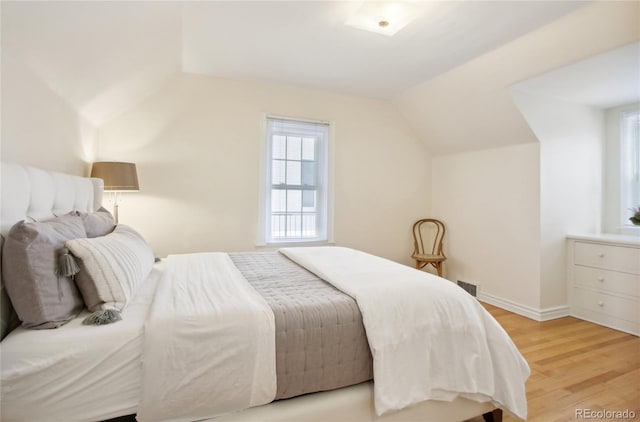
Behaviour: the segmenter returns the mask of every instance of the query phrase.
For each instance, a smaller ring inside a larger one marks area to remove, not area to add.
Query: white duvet
[[[228,255],[223,253],[169,255],[166,264],[166,272],[159,282],[145,327],[142,397],[137,419],[142,422],[199,420],[271,402],[276,392],[275,343],[274,315],[266,302],[249,284],[234,265]]]
[[[374,390],[376,411],[379,415],[425,400],[451,400],[459,396],[481,401],[490,401],[524,419],[527,413],[525,382],[530,373],[528,365],[504,330],[474,298],[447,280],[363,252],[340,247],[281,248],[283,254],[355,299],[361,311],[374,363]]]

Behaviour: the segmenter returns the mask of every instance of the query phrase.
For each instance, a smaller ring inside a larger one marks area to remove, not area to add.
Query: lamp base
[[[118,211],[119,207],[118,202],[118,196],[119,192],[115,191],[113,192],[114,198],[114,202],[113,211],[114,218],[116,225],[119,223],[119,218]]]
[[[114,205],[114,216],[115,224],[117,225],[119,223],[118,210],[119,207],[117,203],[115,204]]]

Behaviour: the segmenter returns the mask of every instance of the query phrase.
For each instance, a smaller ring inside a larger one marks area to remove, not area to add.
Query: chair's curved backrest
[[[444,256],[443,249],[443,240],[445,233],[445,226],[443,222],[435,219],[422,219],[413,224],[414,254],[427,254]]]

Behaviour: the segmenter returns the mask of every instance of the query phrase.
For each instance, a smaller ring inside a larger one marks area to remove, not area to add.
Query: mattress
[[[276,345],[277,400],[309,393],[335,389],[367,381],[373,378],[372,360],[360,311],[354,299],[324,281],[276,251],[268,252],[230,253],[232,261],[251,285],[261,294],[273,311],[275,319]]]
[[[31,330],[20,327],[11,332],[0,344],[1,357],[0,361],[2,392],[0,406],[0,421],[95,421],[123,415],[136,413],[141,393],[141,364],[145,321],[163,265],[157,263],[146,281],[122,313],[123,320],[115,324],[100,326],[82,325],[82,320],[88,315],[87,311],[60,328],[49,330]]]

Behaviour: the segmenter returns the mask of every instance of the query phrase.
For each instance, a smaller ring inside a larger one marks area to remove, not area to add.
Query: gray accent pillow
[[[73,280],[56,274],[59,257],[67,240],[87,237],[81,217],[72,215],[65,215],[45,222],[19,222],[12,227],[5,240],[2,256],[2,279],[12,304],[23,326],[36,329],[55,328],[64,324],[79,314],[84,305],[80,294]]]
[[[111,213],[103,207],[100,207],[96,212],[90,213],[85,213],[79,212],[78,214],[81,216],[86,232],[88,238],[92,238],[106,235],[112,232],[116,226],[115,221]]]
[[[75,278],[87,308],[92,312],[109,309],[116,310],[122,310],[135,294],[141,284],[146,280],[154,264],[154,256],[153,252],[142,236],[128,225],[118,225],[113,232],[105,236],[94,238],[78,238],[66,242],[66,246],[78,260],[80,271]]]
[[[3,282],[0,277],[0,340],[4,338],[9,333],[20,324],[16,314],[6,292]],[[2,248],[4,244],[4,237],[0,235],[0,265],[1,263],[1,258]],[[0,275],[1,273],[1,264],[0,266]]]

